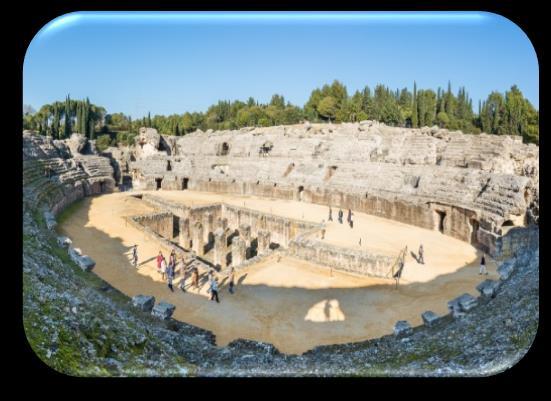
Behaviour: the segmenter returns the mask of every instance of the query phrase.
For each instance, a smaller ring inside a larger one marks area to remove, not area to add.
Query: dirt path
[[[372,245],[382,249],[386,241],[388,249],[404,240],[414,245],[422,235],[424,243],[427,265],[419,265],[413,260],[408,261],[404,276],[410,283],[395,290],[392,282],[334,272],[330,275],[330,269],[292,258],[270,259],[239,272],[236,278],[238,285],[235,295],[228,294],[225,277],[221,276],[220,304],[208,301],[205,284],[198,291],[191,289],[184,293],[177,289],[172,294],[157,272],[154,259],[160,248],[159,244],[145,238],[139,230],[125,224],[124,216],[147,212],[153,209],[126,193],[116,193],[84,199],[78,209],[61,224],[59,231],[73,240],[74,246],[79,247],[96,261],[95,273],[129,296],[149,294],[176,305],[175,318],[212,331],[216,335],[217,345],[224,345],[233,340],[241,338],[270,342],[284,353],[301,353],[318,345],[359,341],[391,333],[396,320],[408,320],[415,325],[421,323],[420,313],[429,309],[440,314],[447,313],[447,300],[467,292],[476,295],[475,285],[483,279],[478,274],[477,252],[469,245],[437,233],[431,238],[424,230],[369,216],[356,214],[356,227],[366,226],[365,230],[375,230],[378,234]],[[320,205],[294,204],[300,202],[275,201],[182,191],[158,191],[157,195],[196,205],[221,201],[266,211],[293,217],[316,221],[326,218],[327,209]],[[337,226],[327,230],[327,240],[346,242],[344,235],[338,231],[350,228]],[[135,270],[130,264],[130,246],[138,244],[140,266]],[[489,261],[490,278],[496,278],[495,262]],[[434,245],[439,252],[430,252]],[[163,249],[165,256],[171,251]]]

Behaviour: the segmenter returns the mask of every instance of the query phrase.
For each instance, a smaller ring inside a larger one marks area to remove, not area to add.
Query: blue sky
[[[164,13],[83,13],[68,14],[51,21],[33,39],[25,56],[23,94],[24,102],[38,109],[41,105],[65,98],[68,93],[75,99],[89,97],[92,103],[104,106],[108,112],[123,112],[135,118],[145,116],[149,110],[153,115],[203,111],[219,100],[246,100],[249,96],[266,103],[275,92],[295,104],[303,106],[313,89],[337,79],[345,84],[349,92],[382,83],[394,89],[406,87],[412,89],[415,79],[419,88],[446,87],[449,79],[455,93],[459,86],[466,86],[475,106],[493,90],[504,91],[516,84],[535,107],[539,108],[539,85],[537,56],[528,38],[519,27],[504,17],[488,13]]]

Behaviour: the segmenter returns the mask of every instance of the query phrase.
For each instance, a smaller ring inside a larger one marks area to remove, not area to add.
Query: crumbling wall
[[[169,212],[163,212],[159,213],[154,213],[136,216],[134,218],[137,223],[143,226],[148,228],[157,234],[166,239],[170,240],[173,238],[174,228],[174,215]]]
[[[288,252],[289,255],[314,263],[334,268],[343,271],[356,274],[366,275],[371,277],[388,278],[388,274],[396,258],[380,255],[372,254],[367,252],[348,249],[303,237],[300,237],[290,242]]]

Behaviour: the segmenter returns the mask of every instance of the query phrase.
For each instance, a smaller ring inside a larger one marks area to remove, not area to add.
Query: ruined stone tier
[[[197,132],[181,137],[163,137],[148,129],[143,142],[150,145],[149,152],[137,151],[137,160],[129,163],[134,188],[177,190],[186,189],[289,199],[347,208],[435,230],[475,245],[494,254],[497,239],[512,226],[521,226],[531,223],[532,210],[538,207],[539,181],[539,147],[524,144],[517,137],[486,135],[467,135],[436,128],[410,129],[390,127],[374,122],[359,124],[314,124],[208,132]]]

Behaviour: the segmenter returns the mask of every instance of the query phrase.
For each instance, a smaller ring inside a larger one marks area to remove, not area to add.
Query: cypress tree
[[[414,81],[413,97],[412,112],[412,126],[413,128],[417,128],[419,123],[418,112],[417,97],[417,93],[416,82]]]
[[[152,127],[150,112],[148,112],[147,123],[147,127],[150,128]]]
[[[70,99],[69,95],[67,95],[65,105],[65,113],[64,134],[64,138],[69,138],[72,132],[71,121],[71,114]]]
[[[92,120],[90,120],[89,123],[89,137],[91,140],[95,139],[94,125],[94,121]]]

